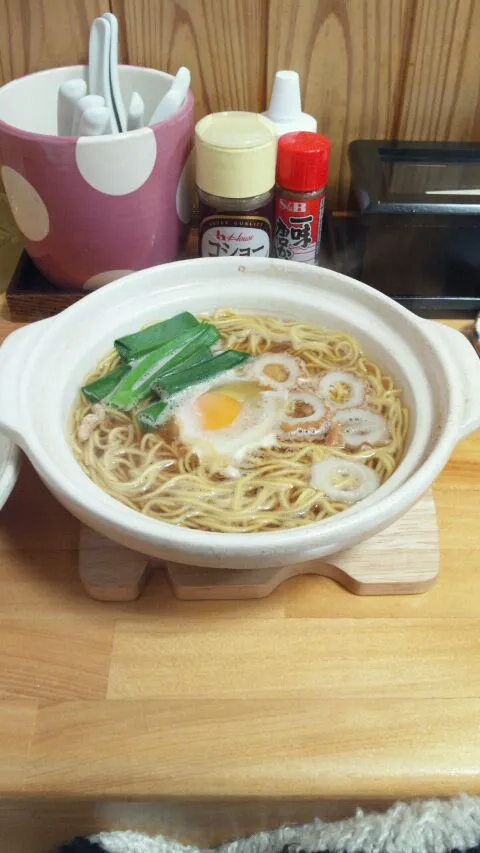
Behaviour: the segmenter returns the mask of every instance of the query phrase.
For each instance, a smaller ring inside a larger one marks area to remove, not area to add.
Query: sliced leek
[[[178,393],[193,385],[201,383],[217,375],[225,372],[241,364],[251,357],[246,353],[231,350],[227,350],[216,356],[186,369],[181,369],[165,375],[155,382],[151,388],[163,399]]]
[[[128,367],[121,367],[108,374],[82,387],[82,392],[89,402],[94,403],[102,402],[107,396],[113,392],[121,380],[128,373]]]
[[[208,324],[199,324],[196,335],[191,342],[170,359],[165,366],[165,373],[178,369],[182,369],[189,364],[193,364],[212,357],[209,347],[218,341],[220,337],[220,333],[215,326]]]
[[[141,427],[148,430],[160,426],[166,419],[168,412],[168,404],[162,401],[158,401],[144,408],[137,412],[136,417]]]
[[[185,349],[187,345],[199,336],[199,327],[187,330],[182,334],[134,362],[127,373],[120,381],[112,394],[108,396],[104,402],[111,407],[125,411],[129,411],[150,394],[153,385],[164,370],[167,363],[175,356]]]
[[[200,325],[199,321],[189,312],[183,312],[167,320],[152,325],[138,332],[124,336],[114,341],[114,345],[123,361],[129,364],[146,354],[175,339],[186,331],[193,329]]]

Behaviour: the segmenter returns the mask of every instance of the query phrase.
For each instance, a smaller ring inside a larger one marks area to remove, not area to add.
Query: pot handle
[[[54,318],[48,318],[33,323],[16,330],[9,334],[0,347],[0,430],[18,444],[23,444],[22,433],[23,433],[19,407],[22,370],[28,353],[34,343],[39,337],[47,325],[51,323]]]
[[[480,428],[480,359],[474,347],[464,333],[444,325],[427,321],[435,336],[443,338],[443,342],[456,366],[460,382],[464,392],[464,412],[459,433],[458,440],[465,438]]]

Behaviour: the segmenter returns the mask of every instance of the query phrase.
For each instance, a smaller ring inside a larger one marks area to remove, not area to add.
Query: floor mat
[[[366,813],[359,810],[355,816],[343,821],[328,823],[317,821],[301,826],[286,826],[270,832],[262,832],[247,838],[235,840],[217,847],[215,853],[458,853],[480,853],[480,798],[463,796],[450,800],[428,800],[409,803],[398,803],[384,813]],[[100,834],[89,839],[76,839],[70,844],[61,848],[59,853],[201,853],[197,849],[160,836],[154,838],[134,832],[111,832]]]

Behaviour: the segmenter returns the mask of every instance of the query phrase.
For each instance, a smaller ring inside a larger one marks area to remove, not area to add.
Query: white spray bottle
[[[314,117],[306,113],[302,112],[301,103],[300,78],[297,72],[290,70],[281,70],[276,73],[269,106],[263,115],[269,118],[275,125],[278,137],[293,131],[308,131],[317,132],[317,122]]]

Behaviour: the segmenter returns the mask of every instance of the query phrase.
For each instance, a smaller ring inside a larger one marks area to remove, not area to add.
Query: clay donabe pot
[[[48,487],[63,505],[88,526],[132,549],[175,562],[218,568],[276,567],[323,557],[358,543],[392,524],[426,492],[446,463],[456,444],[480,426],[480,360],[468,340],[453,329],[419,318],[373,288],[329,270],[281,260],[221,258],[189,260],[134,273],[85,297],[56,317],[35,323],[12,333],[0,349],[0,428],[22,447]],[[107,495],[88,478],[75,459],[69,443],[68,422],[83,379],[111,348],[113,339],[139,329],[142,325],[164,319],[184,310],[209,314],[220,307],[297,319],[354,334],[369,357],[379,364],[401,387],[412,418],[404,456],[396,471],[378,490],[357,505],[324,521],[293,529],[259,533],[214,533],[182,528],[144,516]]]

